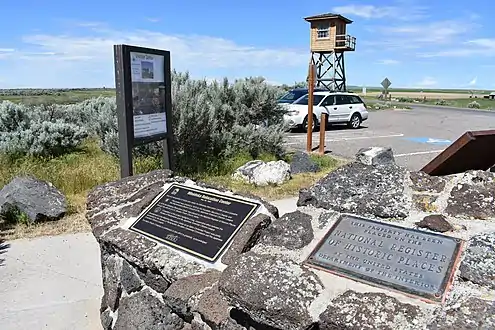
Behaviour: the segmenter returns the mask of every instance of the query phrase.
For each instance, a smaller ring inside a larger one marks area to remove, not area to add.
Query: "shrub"
[[[225,166],[221,164],[240,152],[248,152],[253,158],[263,153],[279,155],[283,153],[283,134],[284,130],[283,119],[284,112],[280,109],[276,101],[279,94],[279,89],[266,83],[263,78],[247,78],[230,83],[226,78],[221,82],[208,82],[204,80],[192,80],[187,73],[172,71],[172,107],[174,134],[173,140],[177,170],[184,174],[188,174],[209,171],[217,172]],[[102,150],[118,156],[118,129],[115,99],[101,98],[88,101],[83,105],[73,105],[82,107],[79,111],[88,112],[99,119],[94,121],[97,125],[89,126],[88,130],[99,136],[102,142]],[[158,156],[162,151],[161,141],[133,148],[136,156]]]
[[[0,151],[11,156],[29,155],[44,156],[49,156],[58,155],[69,152],[78,146],[88,135],[86,129],[62,115],[53,115],[46,111],[45,107],[30,107],[20,104],[15,104],[9,101],[4,101],[0,103]]]
[[[448,102],[446,100],[440,99],[441,100],[437,100],[435,103],[435,105],[439,105],[443,106],[448,105]]]
[[[481,108],[480,102],[479,104],[477,101],[474,101],[470,102],[467,106],[468,108],[479,109]]]

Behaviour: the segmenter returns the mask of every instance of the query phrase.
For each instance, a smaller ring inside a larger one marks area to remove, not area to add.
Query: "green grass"
[[[39,179],[48,181],[63,192],[68,199],[69,209],[68,215],[61,220],[31,225],[22,214],[12,213],[0,220],[0,233],[8,239],[27,238],[48,235],[54,235],[89,231],[89,224],[85,218],[85,205],[88,192],[96,186],[101,184],[119,179],[119,164],[116,158],[103,152],[100,148],[97,140],[88,140],[76,151],[66,155],[48,158],[30,157],[23,157],[15,159],[0,155],[0,189],[18,175],[32,175]],[[280,186],[257,187],[253,185],[237,182],[230,177],[234,170],[252,159],[248,154],[242,153],[213,168],[209,173],[204,173],[191,176],[191,178],[224,186],[240,193],[248,192],[270,200],[297,195],[301,188],[309,186],[338,166],[341,162],[329,156],[310,155],[321,166],[322,172],[294,175],[293,179]],[[161,157],[141,157],[134,160],[135,174],[148,172],[161,167]],[[274,156],[265,154],[257,158],[266,161],[277,160]],[[291,161],[289,156],[286,160]]]
[[[0,101],[4,100],[8,100],[17,103],[22,103],[28,105],[51,104],[69,104],[76,103],[92,98],[102,96],[114,97],[116,95],[114,89],[94,89],[92,90],[79,90],[59,92],[53,95],[0,95]]]
[[[468,108],[468,104],[474,101],[475,101],[480,104],[480,109],[491,110],[495,110],[495,100],[480,98],[467,98],[465,99],[446,99],[445,102],[446,102],[445,106],[457,107],[462,108]],[[434,105],[440,100],[434,99],[436,100],[430,100],[428,98],[425,104],[430,104]]]
[[[309,156],[320,166],[321,171],[314,173],[305,173],[293,175],[292,179],[281,185],[277,186],[273,185],[265,186],[257,186],[232,179],[231,173],[219,176],[204,176],[200,178],[203,181],[210,183],[219,184],[232,190],[237,193],[250,193],[266,199],[267,200],[274,200],[297,196],[300,189],[309,187],[315,183],[320,179],[341,165],[343,162],[332,157],[328,156],[322,156],[315,154]],[[268,157],[265,161],[274,160],[273,158]],[[238,162],[239,166],[244,164],[246,162]],[[289,162],[291,157],[289,156],[285,160]]]
[[[389,93],[398,92],[419,92],[423,91],[425,93],[449,93],[470,94],[471,89],[432,89],[410,88],[394,88],[393,87],[389,88]],[[371,87],[367,87],[366,90],[371,93],[376,92],[381,92],[383,88],[378,86]],[[358,93],[362,92],[362,86],[349,86],[348,89]],[[474,92],[480,94],[489,94],[492,90],[483,90],[473,89]]]

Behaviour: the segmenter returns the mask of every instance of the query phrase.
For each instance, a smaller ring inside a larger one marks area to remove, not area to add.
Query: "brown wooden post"
[[[326,116],[327,114],[326,113],[322,113],[321,115],[320,126],[320,131],[319,150],[319,154],[324,155],[325,149],[325,143],[326,123],[327,121]]]
[[[312,152],[312,136],[313,130],[312,132],[313,118],[313,105],[314,83],[314,69],[315,69],[313,64],[310,64],[309,68],[308,91],[308,115],[307,122],[308,126],[307,135],[307,152]]]

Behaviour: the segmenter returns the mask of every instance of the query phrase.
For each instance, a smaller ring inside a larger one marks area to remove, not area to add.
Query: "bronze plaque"
[[[461,173],[470,170],[488,170],[495,165],[495,152],[493,152],[495,143],[495,130],[486,130],[482,131],[469,131],[464,134],[442,152],[429,163],[420,170],[432,176],[440,176]]]
[[[340,275],[362,281],[372,285],[389,288],[422,298],[427,301],[434,302],[443,302],[459,259],[462,240],[447,236],[352,216],[342,215],[311,254],[307,261],[308,265]]]
[[[146,209],[130,227],[131,230],[205,260],[215,262],[242,226],[254,213],[260,204],[238,198],[178,184],[173,184],[151,205]]]

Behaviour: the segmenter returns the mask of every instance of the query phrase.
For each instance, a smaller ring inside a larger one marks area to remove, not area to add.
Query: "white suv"
[[[363,101],[357,94],[345,92],[334,92],[327,91],[323,92],[315,92],[313,96],[313,130],[320,125],[321,113],[327,113],[327,124],[347,123],[349,127],[355,129],[359,128],[362,122],[368,119],[368,113],[367,108]],[[289,124],[290,128],[302,128],[306,132],[308,128],[308,94],[288,105],[288,112],[284,117],[285,121]]]

